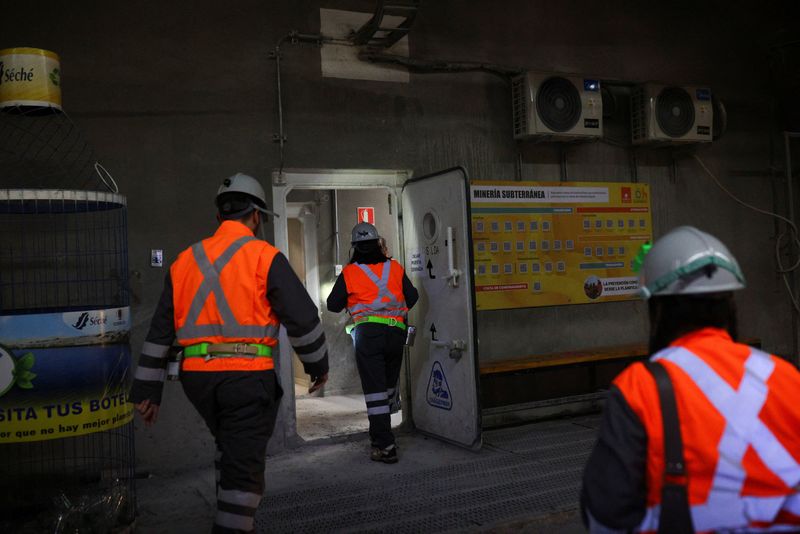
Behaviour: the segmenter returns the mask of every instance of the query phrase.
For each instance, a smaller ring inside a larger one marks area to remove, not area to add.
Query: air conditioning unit
[[[712,141],[713,129],[713,111],[711,90],[707,87],[695,86],[676,86],[649,83],[636,86],[631,91],[631,126],[632,140],[633,144],[658,143],[695,143]]]
[[[528,72],[512,79],[512,98],[514,139],[539,138],[543,140],[567,141],[596,139],[602,137],[602,101],[599,80],[570,75],[552,73]]]

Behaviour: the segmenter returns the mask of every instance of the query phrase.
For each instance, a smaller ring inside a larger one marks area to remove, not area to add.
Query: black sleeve
[[[647,454],[647,436],[644,426],[628,404],[620,390],[612,385],[605,405],[603,417],[597,441],[585,468],[581,496],[581,509],[584,521],[588,527],[587,510],[591,513],[592,518],[606,527],[627,530],[640,526],[646,511],[646,487],[645,474]]]
[[[316,306],[312,301],[303,285],[291,267],[287,259],[282,253],[278,253],[273,260],[268,275],[267,299],[281,322],[285,327],[291,344],[303,364],[305,373],[315,378],[328,372],[328,358],[325,335]]]
[[[417,290],[404,271],[403,276],[403,292],[406,303],[407,308],[411,310],[418,300],[419,295]]]
[[[150,327],[145,342],[142,346],[131,392],[130,400],[135,403],[148,399],[155,404],[160,404],[164,381],[166,377],[167,356],[169,350],[175,339],[173,311],[173,290],[169,271],[165,278],[163,290],[155,311],[152,317]]]
[[[347,302],[347,289],[343,274],[340,274],[336,280],[332,289],[327,299],[327,309],[331,312],[338,313],[345,309]]]

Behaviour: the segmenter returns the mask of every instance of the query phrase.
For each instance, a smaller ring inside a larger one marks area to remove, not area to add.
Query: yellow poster
[[[647,184],[592,182],[495,182],[477,181],[471,183],[471,204],[477,310],[486,310],[603,302],[635,299],[638,294],[638,277],[631,264],[644,243],[652,240],[652,230],[649,188]]]

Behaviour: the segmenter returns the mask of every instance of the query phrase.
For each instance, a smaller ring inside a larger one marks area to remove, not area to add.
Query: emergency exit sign
[[[365,222],[374,225],[375,223],[375,207],[357,207],[357,219],[358,223]]]

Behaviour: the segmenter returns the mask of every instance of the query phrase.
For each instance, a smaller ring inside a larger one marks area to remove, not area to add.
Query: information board
[[[471,201],[477,309],[486,310],[591,303],[635,299],[638,294],[638,276],[633,270],[633,261],[643,244],[653,239],[648,184],[592,182],[497,182],[477,181],[471,183]]]

